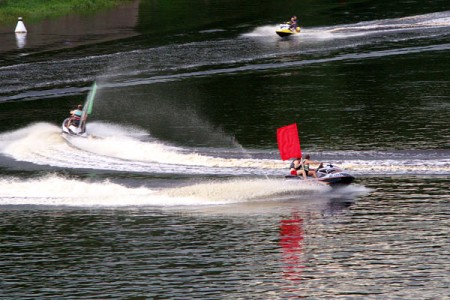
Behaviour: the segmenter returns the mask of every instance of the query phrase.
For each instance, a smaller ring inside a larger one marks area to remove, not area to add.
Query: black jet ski
[[[322,182],[331,186],[349,185],[353,182],[355,178],[351,175],[338,167],[333,165],[330,163],[324,167],[322,163],[316,170],[317,178],[308,178],[307,180]],[[304,180],[302,176],[288,175],[284,177],[288,179],[297,179]]]

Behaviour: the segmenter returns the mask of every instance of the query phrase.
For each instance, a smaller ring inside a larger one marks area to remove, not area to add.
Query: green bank
[[[0,25],[14,24],[19,16],[23,17],[28,22],[36,22],[45,19],[58,17],[72,13],[85,14],[90,14],[100,10],[110,8],[132,0],[0,0]]]

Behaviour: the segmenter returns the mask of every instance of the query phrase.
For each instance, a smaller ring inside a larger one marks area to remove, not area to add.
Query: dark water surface
[[[177,1],[134,1],[122,7],[93,16],[71,16],[27,26],[28,34],[19,41],[5,26],[0,31],[0,297],[7,299],[65,298],[222,299],[282,299],[303,297],[313,299],[449,299],[450,153],[449,147],[450,91],[450,6],[448,1],[419,2],[403,1],[293,1],[288,4],[277,1]],[[318,160],[336,163],[356,176],[356,183],[341,189],[284,180],[289,162],[280,161],[275,136],[277,127],[298,122],[303,152]],[[59,127],[71,108],[84,101],[93,80],[99,87],[88,128],[91,138],[62,138]],[[275,33],[276,24],[296,13],[300,17],[301,35],[282,40]]]

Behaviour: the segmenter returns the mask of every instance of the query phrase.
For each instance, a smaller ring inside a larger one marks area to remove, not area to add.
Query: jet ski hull
[[[297,27],[295,31],[291,30],[289,25],[285,24],[281,24],[277,30],[276,29],[276,34],[280,36],[281,37],[286,37],[297,34],[300,32],[300,27]]]
[[[276,33],[278,35],[281,37],[287,37],[292,35],[295,34],[295,33],[288,29],[285,29],[281,30],[277,30]]]
[[[312,181],[319,182],[327,184],[331,186],[336,186],[349,185],[353,182],[355,178],[353,176],[349,175],[342,175],[344,176],[339,176],[323,178],[309,178],[305,180],[308,181]],[[302,176],[286,175],[285,178],[288,179],[304,180]]]
[[[354,180],[354,177],[347,173],[341,172],[339,173],[335,173],[327,175],[323,177],[318,178],[319,181],[335,186],[338,185],[347,185],[351,184]]]
[[[86,133],[80,129],[80,128],[73,125],[67,126],[68,123],[70,118],[67,118],[63,121],[62,126],[62,132],[65,134],[67,134],[75,136],[86,136]]]

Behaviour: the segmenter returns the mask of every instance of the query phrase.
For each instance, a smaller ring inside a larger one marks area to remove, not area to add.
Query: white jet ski
[[[74,136],[78,136],[87,137],[86,128],[86,124],[88,115],[92,113],[93,103],[97,87],[95,81],[88,95],[86,102],[83,107],[82,113],[80,119],[75,121],[71,121],[71,117],[65,119],[62,124],[62,134],[68,134]]]
[[[74,124],[72,122],[72,124],[68,126],[70,119],[71,118],[67,118],[63,121],[62,126],[62,131],[64,134],[68,134],[78,136],[87,136],[86,130],[85,126],[80,126],[82,122],[80,120],[80,125]]]

